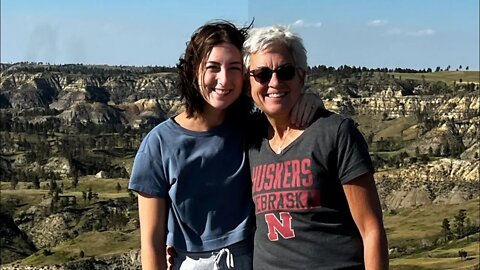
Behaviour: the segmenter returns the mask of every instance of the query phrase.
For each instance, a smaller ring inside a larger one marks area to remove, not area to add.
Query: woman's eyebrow
[[[234,64],[243,65],[243,62],[241,61],[232,61],[234,62],[230,62],[230,64]]]
[[[243,65],[243,62],[241,61],[231,61],[233,62],[229,62],[228,64],[233,65]],[[220,65],[222,64],[216,61],[208,61],[205,63],[209,64],[213,64]]]

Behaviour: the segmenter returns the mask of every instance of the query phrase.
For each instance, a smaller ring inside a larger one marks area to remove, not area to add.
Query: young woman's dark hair
[[[205,101],[200,93],[199,82],[202,78],[198,76],[198,71],[202,64],[208,57],[213,47],[225,42],[233,44],[241,53],[243,44],[246,38],[247,32],[251,27],[251,25],[242,28],[238,28],[233,24],[227,21],[213,21],[202,26],[195,31],[187,45],[184,55],[179,60],[177,67],[179,74],[179,79],[178,88],[182,99],[185,103],[186,111],[188,117],[194,117],[203,112]],[[231,115],[236,117],[243,116],[251,110],[252,104],[249,98],[242,94],[227,110],[227,116]],[[246,87],[244,82],[244,88]]]

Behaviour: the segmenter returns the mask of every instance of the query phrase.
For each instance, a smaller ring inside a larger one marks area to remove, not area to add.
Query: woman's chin
[[[265,108],[263,111],[267,116],[275,118],[277,117],[281,117],[289,114],[292,108],[290,107],[292,106],[287,106],[279,104],[275,104],[277,105],[272,105]]]
[[[208,105],[213,109],[219,111],[224,111],[228,109],[228,107],[232,105],[234,103],[232,102],[213,102]]]

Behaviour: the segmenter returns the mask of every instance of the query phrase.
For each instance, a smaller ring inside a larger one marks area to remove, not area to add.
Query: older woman
[[[250,94],[257,107],[265,113],[266,119],[260,120],[255,128],[257,132],[252,138],[249,154],[257,228],[254,243],[254,269],[388,269],[387,242],[382,220],[381,208],[373,177],[374,171],[365,141],[350,119],[322,109],[318,110],[309,128],[300,129],[292,125],[289,120],[290,112],[302,93],[307,65],[306,51],[299,36],[284,27],[253,28],[244,44],[244,63],[247,67],[250,78]]]

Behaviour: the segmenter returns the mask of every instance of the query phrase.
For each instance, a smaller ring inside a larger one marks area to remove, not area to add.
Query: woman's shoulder
[[[346,116],[337,113],[324,109],[318,109],[312,121],[311,125],[314,126],[322,126],[323,128],[326,126],[336,127],[340,126],[343,122],[351,120],[351,119]]]
[[[154,127],[147,133],[143,139],[144,144],[145,143],[152,144],[159,144],[161,140],[174,136],[171,131],[175,129],[175,122],[170,118],[169,118],[160,123]]]
[[[162,134],[166,133],[167,134],[171,131],[169,130],[175,129],[176,124],[173,118],[168,118],[157,125],[150,130],[147,134],[147,136],[149,135]]]

